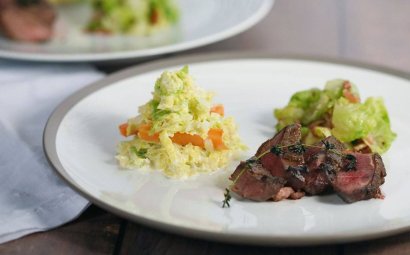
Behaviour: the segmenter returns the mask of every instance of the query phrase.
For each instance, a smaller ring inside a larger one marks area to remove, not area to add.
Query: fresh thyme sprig
[[[288,146],[288,150],[296,154],[301,155],[306,151],[305,145],[301,144],[302,143],[298,143],[293,145]]]
[[[277,156],[281,156],[283,153],[282,147],[281,149],[279,146],[273,146],[270,150],[270,152],[276,155]]]
[[[223,203],[222,207],[225,208],[225,206],[228,207],[230,207],[230,204],[229,203],[231,199],[232,198],[230,194],[230,191],[227,187],[225,190]]]
[[[306,151],[306,148],[314,148],[323,149],[323,147],[315,145],[310,145],[299,143],[294,144],[280,146],[274,145],[270,149],[263,152],[257,156],[255,156],[245,161],[245,166],[232,182],[229,187],[225,189],[224,198],[222,206],[223,208],[230,207],[229,203],[231,199],[230,191],[237,181],[247,169],[251,169],[252,165],[260,160],[261,158],[269,153],[279,156],[283,155],[283,149],[287,148],[291,152],[296,154],[301,155]],[[355,156],[351,154],[344,155],[344,154],[335,149],[335,145],[327,141],[322,141],[326,151],[331,152],[344,157],[344,158],[350,162],[345,166],[348,171],[356,169],[357,160]],[[304,181],[304,177],[301,174],[301,172],[308,172],[308,169],[305,165],[300,167],[289,167],[287,170],[291,172],[293,176],[303,181]],[[328,164],[322,164],[325,171],[330,171]]]
[[[322,142],[325,147],[325,149],[329,151],[330,150],[331,150],[335,149],[335,145],[329,142],[330,141],[322,140]]]
[[[231,198],[230,192],[231,188],[235,185],[237,181],[245,171],[248,167],[249,169],[253,166],[250,166],[254,163],[256,163],[259,158],[255,157],[253,157],[245,161],[245,166],[232,182],[229,186],[229,187],[225,189],[224,198],[222,206],[223,208],[228,207],[230,207],[229,201],[230,201],[232,197]]]

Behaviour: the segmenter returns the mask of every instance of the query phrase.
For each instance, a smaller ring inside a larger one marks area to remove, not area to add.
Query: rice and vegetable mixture
[[[184,178],[201,173],[208,173],[224,167],[245,148],[238,135],[236,126],[232,117],[224,118],[224,105],[212,105],[213,94],[198,87],[188,72],[188,66],[178,71],[172,72],[165,71],[156,82],[152,99],[144,105],[139,108],[139,115],[129,120],[120,126],[121,133],[125,136],[133,136],[132,140],[121,142],[118,147],[118,153],[116,157],[121,167],[128,168],[139,168],[145,166],[151,166],[156,169],[160,169],[167,177]]]

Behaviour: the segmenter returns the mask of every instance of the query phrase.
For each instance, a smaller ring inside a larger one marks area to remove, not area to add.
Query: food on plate
[[[389,116],[382,98],[369,97],[363,102],[361,102],[357,87],[352,83],[346,80],[332,80],[328,82],[323,90],[315,88],[294,93],[286,107],[274,110],[274,114],[278,121],[276,126],[277,132],[289,124],[298,123],[302,124],[302,142],[308,144],[313,144],[328,136],[332,135],[342,142],[351,150],[365,152],[374,152],[382,154],[388,150],[397,135],[391,130]]]
[[[85,30],[91,33],[116,34],[149,35],[164,28],[169,27],[174,24],[179,20],[179,9],[173,0],[90,0],[90,1],[78,0],[0,0],[0,32],[9,38],[20,41],[37,42],[43,42],[51,39],[53,35],[53,29],[56,18],[56,11],[53,5],[67,4],[77,4],[90,5],[92,8],[92,14],[88,23],[84,25]],[[64,5],[60,8],[66,8]]]
[[[244,198],[256,201],[264,201],[268,200],[279,201],[285,199],[298,199],[306,195],[317,195],[334,192],[347,203],[374,198],[383,198],[380,187],[384,182],[386,172],[382,159],[378,153],[364,153],[351,151],[341,142],[333,136],[326,137],[312,145],[302,144],[302,126],[298,124],[293,124],[284,127],[272,138],[263,143],[252,158],[240,163],[230,178],[233,182],[230,188],[225,195],[224,206],[230,198],[229,192],[230,190]]]
[[[87,25],[86,30],[90,32],[109,34],[125,34],[148,35],[153,32],[176,23],[179,18],[179,11],[176,4],[171,0],[125,0],[121,1],[113,0],[92,0],[93,14],[91,19]]]
[[[37,42],[45,41],[51,38],[53,34],[53,25],[56,17],[56,13],[52,6],[48,4],[46,0],[0,0],[0,32],[9,38],[22,41]]]
[[[184,178],[201,173],[208,173],[224,167],[245,148],[238,135],[236,126],[232,117],[225,117],[223,105],[212,103],[213,94],[198,87],[188,71],[188,66],[178,71],[171,72],[165,71],[156,82],[154,87],[153,98],[139,109],[139,116],[130,119],[125,123],[119,126],[120,132],[123,136],[132,137],[132,140],[124,141],[119,144],[117,159],[121,167],[128,168],[139,168],[145,166],[151,166],[162,171],[167,177]]]

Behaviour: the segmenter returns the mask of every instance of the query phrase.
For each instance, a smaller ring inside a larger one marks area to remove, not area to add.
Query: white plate
[[[88,34],[83,31],[91,12],[84,4],[60,7],[58,11],[58,21],[56,22],[54,39],[46,43],[25,43],[8,40],[0,35],[0,57],[23,60],[68,62],[73,61],[103,61],[150,57],[157,55],[176,52],[202,46],[222,40],[237,34],[253,26],[267,14],[275,1],[273,0],[178,0],[181,12],[181,20],[175,27],[147,37],[137,36],[95,36]]]
[[[268,54],[236,56],[226,55],[206,56],[169,60],[133,68],[113,75],[77,93],[64,102],[52,115],[46,127],[44,139],[45,151],[51,163],[57,171],[69,184],[94,203],[112,212],[135,221],[168,231],[186,235],[221,241],[270,245],[293,245],[343,242],[379,237],[410,229],[410,205],[405,198],[410,192],[410,173],[406,159],[410,154],[410,119],[409,110],[410,81],[405,78],[386,73],[345,64],[292,59],[270,58]],[[224,102],[227,116],[233,116],[239,125],[241,138],[250,148],[245,157],[253,155],[260,144],[273,135],[275,122],[272,112],[273,108],[284,106],[295,91],[315,87],[323,87],[327,79],[346,78],[358,84],[362,97],[383,96],[390,114],[392,125],[398,136],[389,152],[383,157],[387,168],[387,178],[382,190],[386,197],[383,201],[375,199],[348,204],[344,203],[335,195],[305,197],[296,201],[288,200],[277,203],[271,202],[255,202],[233,199],[230,208],[221,208],[224,189],[228,184],[227,176],[234,170],[234,165],[229,171],[220,171],[211,175],[202,175],[192,180],[182,181],[167,179],[158,172],[125,171],[119,169],[114,158],[117,143],[123,139],[117,131],[118,124],[137,113],[137,107],[150,99],[154,82],[163,70],[175,70],[188,63],[191,73],[202,87],[216,92],[215,102]]]

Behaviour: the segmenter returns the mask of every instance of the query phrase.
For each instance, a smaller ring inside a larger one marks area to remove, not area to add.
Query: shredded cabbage
[[[246,148],[242,143],[237,133],[237,129],[233,118],[225,118],[219,114],[210,112],[212,104],[213,94],[198,87],[188,72],[188,66],[178,71],[172,72],[165,71],[156,82],[154,87],[153,98],[139,109],[139,116],[128,120],[128,131],[134,130],[143,123],[151,123],[150,134],[159,133],[159,142],[148,142],[136,136],[131,141],[124,141],[119,144],[117,159],[120,165],[125,168],[139,168],[145,166],[151,166],[162,171],[167,177],[184,178],[200,173],[211,172],[226,166],[233,157],[239,156],[239,152]],[[189,144],[182,146],[172,142],[171,137],[177,132],[201,136],[205,141],[205,148],[200,147]],[[212,128],[223,129],[223,142],[228,149],[222,150],[213,149],[213,144],[207,139],[208,131]]]

